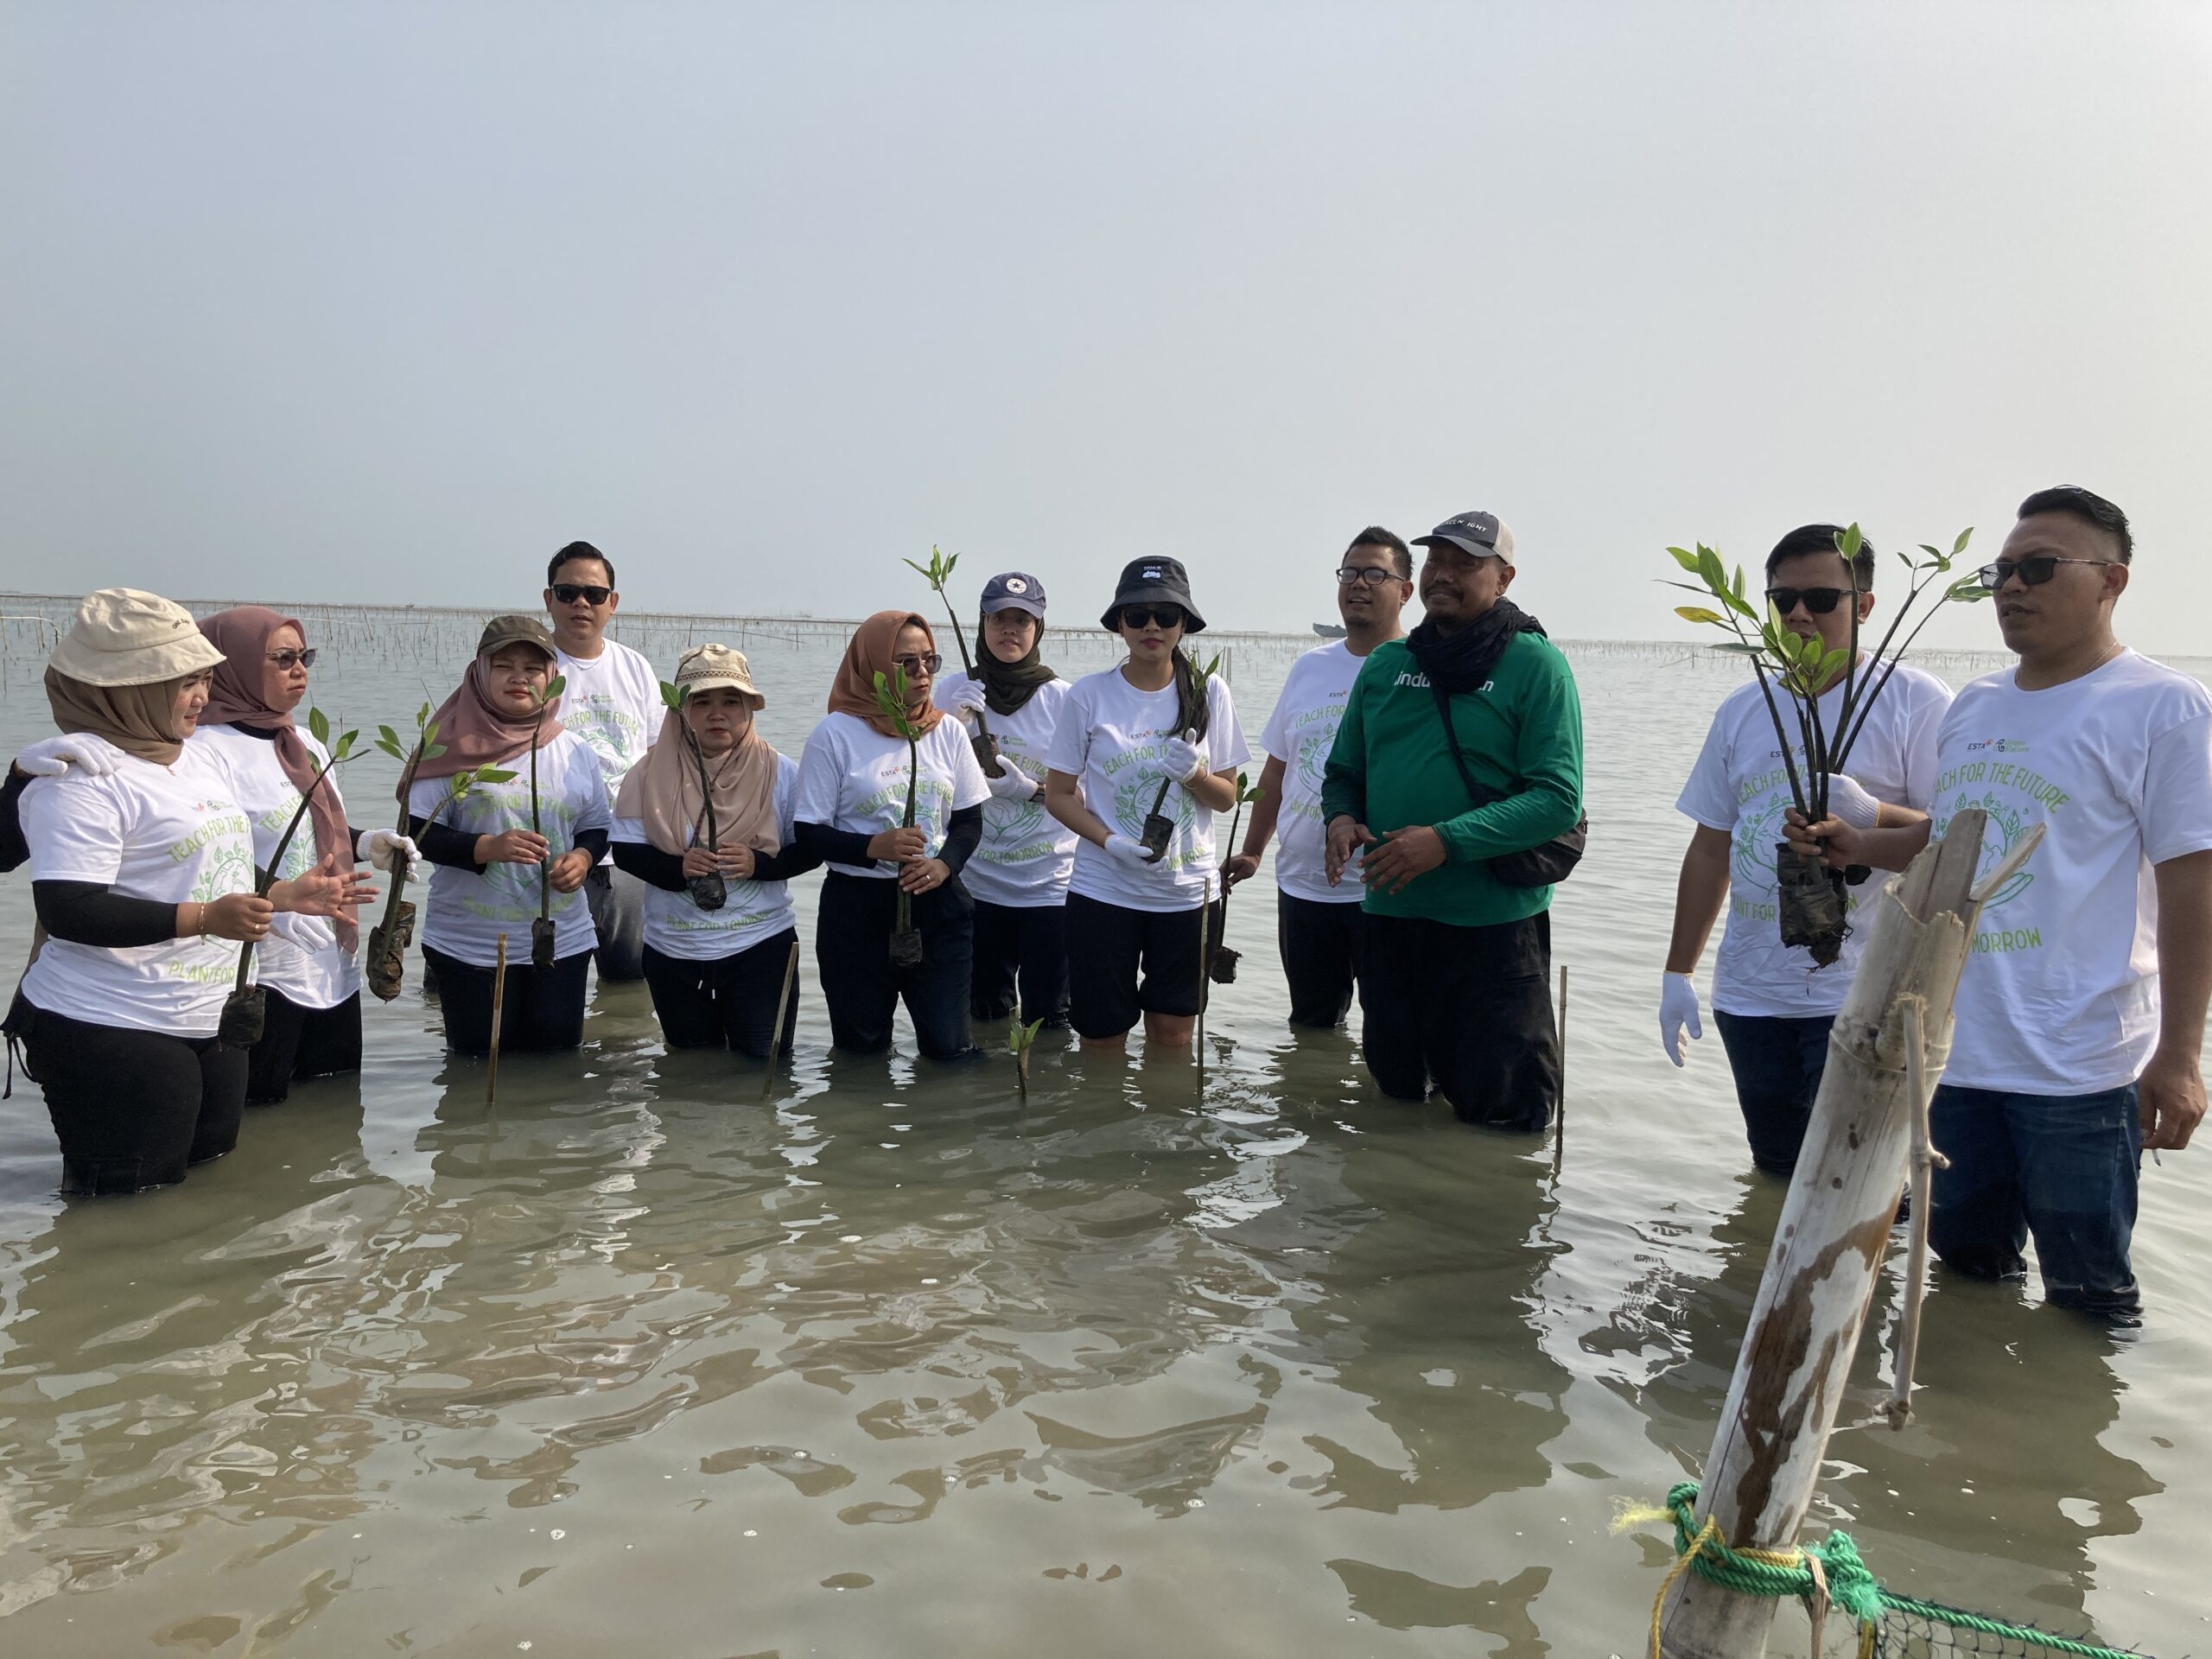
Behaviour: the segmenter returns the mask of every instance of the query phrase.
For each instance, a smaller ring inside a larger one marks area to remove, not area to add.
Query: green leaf
[[[1863,536],[1858,524],[1854,521],[1840,533],[1838,539],[1839,550],[1847,564],[1855,559],[1863,543]]]
[[[1700,567],[1696,556],[1686,549],[1670,545],[1666,550],[1684,570],[1694,573],[1697,572]]]
[[[1952,556],[1955,558],[1965,551],[1974,529],[1970,526],[1962,530],[1955,539],[1952,550]]]
[[[1719,591],[1719,596],[1731,610],[1743,616],[1755,620],[1758,613],[1745,598],[1745,575],[1740,564],[1735,570],[1732,584]]]
[[[669,681],[660,681],[659,685],[660,695],[664,707],[672,711],[680,708],[682,694],[678,688]]]
[[[426,700],[420,707],[416,719],[419,728],[423,728],[429,719],[432,705]]]
[[[1688,606],[1675,607],[1675,613],[1685,620],[1697,624],[1721,624],[1725,620],[1720,613],[1707,608]]]
[[[1940,550],[1931,544],[1920,543],[1922,550],[1928,554],[1931,559],[1939,559],[1943,556]]]
[[[1700,543],[1697,550],[1698,570],[1709,589],[1717,594],[1727,586],[1727,575],[1718,552]]]
[[[933,586],[937,585],[937,574],[931,569],[925,567],[914,560],[907,559],[903,561]]]
[[[329,735],[329,724],[327,717],[319,709],[311,707],[308,715],[308,726],[311,733],[319,743],[327,745]]]
[[[1945,590],[1944,598],[1947,601],[1970,603],[1993,598],[1993,592],[1983,586],[1977,574],[1970,574],[1953,583]]]
[[[439,721],[429,721],[421,727],[421,740],[426,743],[434,742],[439,731]]]
[[[396,741],[388,741],[380,737],[374,746],[381,751],[404,765],[406,758]]]
[[[539,698],[541,706],[561,696],[565,689],[565,676],[556,675],[550,679]]]
[[[1741,642],[1730,641],[1714,644],[1707,648],[1718,652],[1762,658],[1767,654],[1762,646]]]
[[[388,725],[379,725],[378,730],[380,745],[388,745],[397,747],[399,743],[399,738],[394,728]]]
[[[1896,556],[1909,572],[1914,569],[1914,563],[1910,555],[1903,550],[1895,550]]]
[[[350,730],[340,735],[335,753],[338,759],[347,758],[359,734],[358,730]]]
[[[494,767],[481,767],[475,770],[474,776],[474,781],[489,784],[502,783],[513,780],[518,774],[515,771]]]
[[[1827,682],[1841,672],[1849,658],[1849,653],[1846,649],[1839,648],[1825,654],[1819,664],[1819,677],[1821,682]]]
[[[422,752],[423,759],[428,760],[441,757],[448,752],[446,746],[433,744],[424,745]]]

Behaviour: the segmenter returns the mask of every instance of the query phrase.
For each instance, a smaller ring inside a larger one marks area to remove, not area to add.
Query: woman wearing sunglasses
[[[215,613],[199,623],[200,633],[223,655],[191,742],[213,752],[251,824],[256,864],[284,880],[353,868],[359,857],[390,872],[396,849],[412,865],[414,843],[385,830],[351,830],[334,771],[315,781],[329,760],[322,743],[295,722],[316,655],[299,620],[261,607],[241,607]],[[280,916],[254,957],[253,976],[266,994],[264,1034],[250,1052],[247,1103],[284,1101],[293,1081],[359,1071],[361,1059],[360,976],[354,960],[359,938],[355,913],[349,908],[337,916]],[[306,819],[291,836],[280,866],[271,861],[310,785]]]
[[[1069,695],[1050,751],[1046,804],[1080,840],[1071,879],[1066,918],[1071,1022],[1086,1046],[1119,1049],[1141,1014],[1148,1044],[1176,1048],[1189,1045],[1201,994],[1201,907],[1216,899],[1212,817],[1234,806],[1237,771],[1250,757],[1226,683],[1217,677],[1203,681],[1182,643],[1207,625],[1193,604],[1185,569],[1173,558],[1147,558],[1128,565],[1101,625],[1122,639],[1129,655],[1121,665],[1077,680]],[[1164,853],[1145,844],[1146,819],[1157,812],[1173,824]]]
[[[894,1007],[904,1001],[923,1057],[944,1062],[980,1057],[970,1040],[969,1005],[974,909],[959,874],[980,841],[987,783],[963,729],[931,702],[931,687],[942,664],[925,619],[909,612],[885,610],[863,620],[850,640],[828,701],[828,713],[810,734],[803,752],[793,810],[797,840],[827,861],[817,927],[817,965],[836,1046],[855,1054],[879,1054],[890,1047]],[[922,946],[919,963],[894,963],[892,951],[902,891]],[[877,696],[880,677],[891,707]]]

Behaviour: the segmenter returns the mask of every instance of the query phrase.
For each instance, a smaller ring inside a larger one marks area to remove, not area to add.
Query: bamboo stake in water
[[[1923,1011],[1917,1001],[1910,1001],[1901,1008],[1907,1040],[1908,1083],[1913,1112],[1910,1172],[1912,1215],[1905,1290],[1894,1360],[1893,1393],[1885,1409],[1893,1429],[1903,1429],[1910,1420],[1912,1382],[1922,1324],[1923,1302],[1927,1275],[1932,1200],[1932,1174],[1936,1168],[1948,1168],[1949,1160],[1932,1146],[1929,1124],[1931,1090],[1926,1081]]]
[[[493,985],[490,1042],[486,1095],[487,1106],[494,1103],[501,1029],[504,986],[506,968],[507,935],[501,933],[497,939],[497,956]]]
[[[795,939],[791,950],[780,991],[773,1025],[772,1028],[770,1048],[761,1094],[764,1100],[771,1096],[775,1078],[778,1058],[782,1044],[785,1017],[799,963],[800,949],[798,942]]]
[[[1202,1096],[1205,1078],[1205,1017],[1209,999],[1210,983],[1207,971],[1210,960],[1208,940],[1211,904],[1211,873],[1205,876],[1205,889],[1200,909],[1199,957],[1199,1007],[1197,1016],[1195,1048],[1198,1085]]]

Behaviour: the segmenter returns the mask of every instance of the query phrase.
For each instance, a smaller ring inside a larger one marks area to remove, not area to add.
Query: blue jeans
[[[1793,1173],[1822,1077],[1833,1017],[1740,1016],[1715,1008],[1714,1015],[1730,1063],[1755,1165],[1764,1172],[1784,1176]]]
[[[1929,1240],[1935,1253],[1950,1268],[1978,1278],[2024,1277],[2024,1246],[2032,1234],[2048,1300],[2093,1315],[2133,1323],[2141,1304],[2129,1260],[2141,1144],[2137,1087],[2131,1085],[2082,1096],[2035,1096],[1941,1085],[1931,1105],[1931,1140],[1951,1164],[1934,1173]]]

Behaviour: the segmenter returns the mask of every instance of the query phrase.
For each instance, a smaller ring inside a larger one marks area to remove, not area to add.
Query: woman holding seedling
[[[890,1046],[893,1008],[903,999],[925,1058],[960,1062],[979,1056],[970,1041],[968,1002],[971,968],[973,905],[959,877],[981,838],[981,805],[989,794],[981,766],[958,722],[946,721],[930,696],[941,663],[929,625],[917,613],[885,610],[862,621],[849,645],[821,721],[808,738],[800,763],[795,810],[797,838],[828,862],[817,929],[817,963],[836,1047],[861,1054],[880,1053]]]
[[[1179,647],[1205,627],[1179,562],[1150,557],[1128,565],[1101,624],[1121,637],[1130,653],[1124,664],[1077,680],[1069,693],[1049,753],[1046,804],[1079,839],[1070,883],[1065,919],[1072,1025],[1088,1046],[1118,1049],[1141,1014],[1148,1044],[1186,1047],[1201,1003],[1202,910],[1215,899],[1212,818],[1236,804],[1238,770],[1250,757],[1227,686]]]
[[[1040,659],[1046,595],[1040,582],[1023,572],[994,575],[982,591],[976,671],[949,676],[936,683],[935,702],[965,724],[989,729],[1001,775],[985,779],[992,798],[982,808],[982,841],[961,877],[976,903],[970,1010],[975,1020],[1001,1020],[1019,1006],[1019,1020],[1065,1027],[1068,1021],[1065,906],[1077,837],[1045,810],[1043,785],[1050,746],[1071,687]]]
[[[192,742],[212,752],[251,824],[257,866],[279,877],[295,880],[319,868],[349,870],[364,855],[379,870],[391,871],[395,849],[411,861],[412,842],[380,829],[356,835],[349,829],[329,751],[315,732],[300,730],[293,714],[304,699],[316,652],[307,646],[301,622],[264,607],[242,606],[202,620],[199,630],[222,655]],[[359,1071],[361,1055],[360,976],[354,962],[359,927],[351,908],[336,917],[285,915],[275,919],[270,938],[257,946],[251,970],[266,999],[265,1030],[250,1051],[248,1104],[284,1101],[293,1081]],[[298,822],[304,798],[308,834]]]
[[[45,687],[61,741],[32,746],[17,762],[35,775],[21,797],[21,823],[30,849],[34,905],[48,938],[25,973],[6,1029],[44,1093],[63,1154],[63,1190],[77,1193],[127,1192],[182,1180],[188,1167],[228,1153],[235,1146],[247,1085],[249,1052],[217,1038],[241,943],[265,943],[280,912],[340,913],[369,896],[347,867],[276,882],[257,896],[253,831],[212,747],[189,741],[224,657],[181,605],[133,589],[107,589],[88,595],[46,671]]]
[[[687,650],[679,662],[658,736],[624,779],[616,802],[613,854],[615,866],[645,882],[643,966],[657,1014],[670,1048],[723,1046],[762,1060],[792,1043],[797,998],[783,995],[798,938],[786,881],[820,863],[820,854],[795,843],[793,807],[799,767],[761,737],[753,719],[766,700],[754,687],[744,654],[717,643]],[[779,1002],[788,1009],[782,1033],[774,1031]]]
[[[510,614],[489,622],[461,685],[432,717],[442,751],[418,764],[407,802],[412,833],[434,869],[423,930],[423,955],[436,975],[448,1044],[455,1052],[480,1055],[491,1050],[493,982],[503,935],[508,963],[499,1037],[501,1050],[573,1048],[581,1043],[589,962],[596,937],[582,887],[607,846],[612,817],[601,769],[590,748],[556,719],[560,692],[550,632],[534,617]]]

